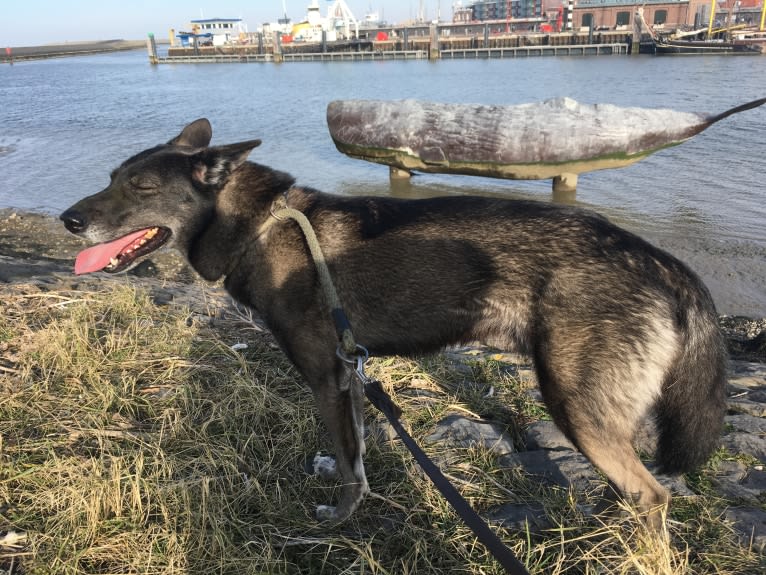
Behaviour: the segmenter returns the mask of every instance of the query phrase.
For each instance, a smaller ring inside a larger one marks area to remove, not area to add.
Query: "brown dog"
[[[664,472],[686,471],[705,461],[717,443],[724,412],[725,352],[712,299],[701,281],[678,260],[592,212],[542,203],[469,197],[447,197],[419,200],[338,197],[295,186],[291,176],[245,160],[259,140],[209,148],[212,133],[209,122],[203,118],[187,126],[177,138],[131,157],[112,173],[110,186],[67,209],[60,217],[70,231],[100,243],[77,256],[76,273],[121,271],[162,245],[174,246],[208,281],[224,277],[226,288],[236,299],[257,310],[311,388],[336,448],[337,466],[344,483],[337,507],[320,506],[319,517],[339,522],[352,513],[368,490],[362,459],[364,453],[362,393],[345,364],[336,357],[336,335],[303,234],[292,220],[274,220],[272,211],[277,199],[304,213],[313,225],[357,340],[376,355],[428,353],[450,345],[476,341],[529,354],[534,360],[544,400],[556,424],[624,496],[632,498],[655,522],[670,497],[638,459],[632,447],[633,435],[644,416],[654,415],[659,435],[657,459]]]

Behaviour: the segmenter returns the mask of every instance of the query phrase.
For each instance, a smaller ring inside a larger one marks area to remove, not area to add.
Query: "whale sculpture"
[[[766,98],[752,101],[716,115],[661,109],[616,106],[609,104],[586,104],[564,97],[541,102],[510,106],[476,105],[435,103],[412,100],[390,101],[360,100],[339,100],[330,102],[327,109],[327,122],[331,136],[338,150],[349,156],[390,166],[392,176],[401,175],[408,176],[412,171],[465,174],[510,179],[553,179],[553,192],[575,192],[578,174],[589,171],[627,166],[659,150],[679,144],[704,130],[712,124],[730,115],[766,104]]]

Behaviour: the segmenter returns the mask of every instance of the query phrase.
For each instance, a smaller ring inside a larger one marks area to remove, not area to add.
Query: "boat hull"
[[[659,55],[722,54],[761,54],[761,49],[757,45],[726,42],[705,41],[691,40],[662,40],[654,42],[654,53]]]

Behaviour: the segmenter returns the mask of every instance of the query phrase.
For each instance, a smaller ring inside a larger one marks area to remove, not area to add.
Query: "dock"
[[[238,63],[297,62],[366,61],[399,60],[412,60],[435,59],[425,50],[376,50],[372,51],[340,52],[304,52],[284,53],[280,56],[272,53],[214,53],[186,54],[156,57],[156,63],[161,64]],[[472,48],[441,50],[438,59],[452,60],[465,59],[494,59],[559,56],[625,55],[629,53],[628,44],[613,44],[583,45],[534,46],[495,48]]]
[[[339,61],[492,59],[565,56],[625,55],[631,53],[631,36],[621,32],[495,34],[441,36],[436,26],[421,30],[401,29],[396,38],[379,41],[374,40],[304,43],[283,43],[277,34],[270,38],[259,33],[256,39],[246,45],[170,47],[165,55],[158,55],[152,36],[147,43],[150,60],[152,64],[326,62]]]
[[[339,61],[366,61],[389,60],[416,60],[428,58],[428,52],[420,50],[402,51],[340,52],[328,52],[286,53],[281,56],[281,62]],[[248,53],[237,54],[217,53],[212,54],[186,55],[176,55],[157,58],[157,63],[171,64],[198,63],[262,63],[280,61],[271,53],[256,54]]]
[[[530,46],[507,48],[485,48],[463,49],[441,50],[440,59],[477,59],[508,58],[550,56],[575,56],[598,55],[616,55],[628,53],[628,44],[616,44],[576,45]]]

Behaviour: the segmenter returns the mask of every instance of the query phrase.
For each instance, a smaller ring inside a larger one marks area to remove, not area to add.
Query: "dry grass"
[[[240,317],[228,316],[209,322],[185,308],[155,305],[146,294],[127,286],[100,293],[16,291],[4,294],[0,307],[0,574],[162,574],[335,573],[374,574],[501,573],[499,569],[420,472],[398,442],[386,440],[381,416],[367,411],[372,427],[366,464],[373,493],[353,519],[335,530],[320,529],[312,518],[315,505],[331,501],[335,488],[304,472],[304,461],[327,445],[314,418],[312,398],[268,336]],[[634,518],[585,516],[589,496],[542,486],[517,473],[498,471],[491,454],[476,448],[446,452],[433,448],[470,502],[481,511],[510,501],[538,503],[559,527],[540,533],[497,530],[533,573],[639,573],[644,574],[755,573],[765,568],[762,556],[738,545],[732,531],[717,517],[723,503],[707,496],[676,504],[666,540],[647,534]],[[405,410],[404,420],[420,443],[437,419],[454,410],[493,415],[515,433],[516,425],[539,416],[542,410],[524,395],[521,383],[493,362],[478,362],[462,370],[441,357],[420,360],[382,359],[372,367]],[[494,388],[491,397],[482,391],[482,384]],[[461,385],[467,377],[481,386]],[[231,349],[236,343],[247,343],[247,349]]]

